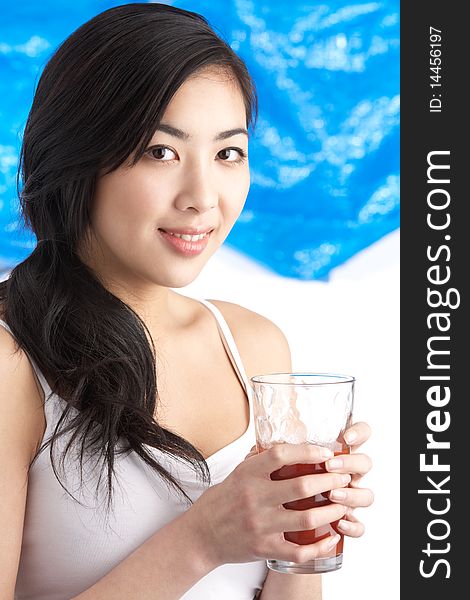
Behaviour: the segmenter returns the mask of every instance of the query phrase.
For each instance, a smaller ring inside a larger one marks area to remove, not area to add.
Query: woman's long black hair
[[[107,508],[112,506],[115,455],[132,450],[191,503],[183,487],[143,445],[150,446],[188,462],[205,483],[210,483],[210,473],[203,455],[185,439],[161,427],[155,418],[157,400],[156,353],[150,333],[134,310],[105,288],[99,277],[80,260],[77,247],[86,235],[98,172],[110,173],[131,158],[130,167],[142,157],[172,96],[189,76],[208,66],[220,67],[235,77],[245,101],[247,126],[254,126],[257,114],[256,90],[244,63],[201,15],[158,3],[132,3],[105,10],[81,26],[62,43],[43,69],[24,130],[17,182],[23,224],[35,233],[38,243],[30,255],[10,272],[8,279],[0,283],[0,296],[5,318],[21,348],[36,362],[54,392],[64,400],[64,409],[52,435],[38,450],[29,468],[48,445],[55,475],[64,489],[73,497],[60,480],[52,451],[59,437],[68,432],[67,445],[61,455],[62,469],[66,455],[78,442],[81,471],[85,456],[98,457],[101,462],[99,482],[107,464]]]

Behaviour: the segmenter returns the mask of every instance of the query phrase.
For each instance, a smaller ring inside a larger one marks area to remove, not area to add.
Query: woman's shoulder
[[[208,301],[215,305],[221,311],[231,330],[236,329],[239,335],[247,335],[250,337],[257,334],[274,338],[285,339],[285,336],[281,329],[270,319],[254,311],[235,303],[217,299],[209,299]]]
[[[21,434],[23,442],[26,446],[31,458],[35,455],[45,430],[45,419],[42,394],[39,385],[35,377],[34,370],[26,353],[19,345],[7,329],[0,325],[0,380],[2,384],[0,391],[0,420],[3,424],[8,423],[7,419],[11,418],[12,424],[16,418],[21,425],[21,432],[18,431],[18,440]]]
[[[289,345],[286,336],[279,326],[270,319],[254,311],[235,303],[219,300],[209,299],[221,312],[231,331],[244,364],[248,375],[251,376],[265,372],[286,371],[291,371],[291,357]]]

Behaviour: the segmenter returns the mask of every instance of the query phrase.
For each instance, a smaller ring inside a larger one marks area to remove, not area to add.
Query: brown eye
[[[246,157],[246,153],[240,148],[236,148],[232,147],[233,148],[228,148],[221,150],[218,154],[219,158],[224,162],[235,163],[243,162]]]
[[[148,151],[152,158],[153,158],[160,162],[167,162],[174,159],[175,155],[174,151],[167,147],[163,146],[157,146],[152,148]]]
[[[229,158],[231,150],[232,149],[223,149],[225,150],[221,150],[218,154],[220,158],[224,159],[224,160]]]

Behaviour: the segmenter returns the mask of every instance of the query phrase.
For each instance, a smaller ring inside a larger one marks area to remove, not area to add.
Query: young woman
[[[250,600],[257,594],[264,600],[320,599],[320,576],[267,573],[266,557],[303,562],[327,552],[334,538],[303,547],[284,540],[283,532],[308,529],[337,520],[344,535],[360,536],[364,527],[352,514],[354,507],[370,505],[372,492],[360,487],[360,477],[370,469],[369,457],[355,452],[329,472],[273,482],[269,474],[286,464],[325,461],[321,448],[309,444],[277,446],[258,455],[253,449],[255,442],[249,379],[254,374],[292,370],[287,340],[276,325],[260,315],[226,301],[193,299],[173,291],[190,283],[224,241],[242,209],[249,189],[248,132],[256,118],[256,94],[244,64],[199,15],[162,4],[126,4],[99,14],[74,32],[51,57],[40,79],[24,133],[20,165],[23,187],[19,193],[24,222],[37,235],[37,247],[0,285],[1,316],[0,339],[0,491],[0,597],[5,600],[203,599]],[[283,503],[330,489],[330,506],[304,511],[285,510]],[[357,423],[348,432],[351,443],[358,447],[369,435],[367,424]]]

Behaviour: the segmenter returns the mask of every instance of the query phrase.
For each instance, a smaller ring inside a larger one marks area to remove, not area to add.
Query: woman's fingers
[[[304,563],[316,558],[327,556],[340,540],[340,536],[337,534],[331,535],[313,544],[301,545],[285,540],[279,545],[280,550],[276,555],[278,559],[291,561],[297,563]]]
[[[324,506],[301,510],[286,509],[280,506],[279,510],[278,517],[275,517],[276,525],[276,530],[280,527],[284,532],[305,531],[312,530],[337,521],[345,517],[348,507],[332,503]]]
[[[344,438],[346,443],[356,449],[368,440],[371,434],[371,428],[367,423],[363,422],[357,422],[344,432]]]
[[[326,461],[325,466],[328,472],[332,472],[358,474],[362,476],[369,472],[372,467],[372,462],[369,456],[364,454],[356,453],[354,454],[345,454],[336,456],[336,457]]]
[[[329,490],[340,488],[348,485],[351,481],[351,476],[347,474],[334,473],[336,474],[324,473],[323,474],[305,475],[276,481],[266,490],[273,505],[279,505],[294,501],[313,497],[318,494],[330,492]]]
[[[329,494],[329,499],[333,502],[355,508],[360,507],[368,507],[373,503],[374,499],[373,493],[370,489],[364,488],[340,488],[331,490]]]
[[[333,456],[333,452],[326,448],[308,443],[298,444],[283,443],[274,445],[269,449],[263,451],[260,455],[259,464],[263,471],[264,478],[270,478],[271,473],[285,466],[299,464],[320,464]]]
[[[342,533],[347,536],[356,538],[362,536],[365,530],[363,523],[358,520],[353,514],[348,514],[338,522],[337,527],[338,531]]]

